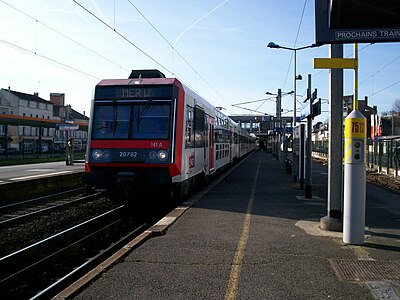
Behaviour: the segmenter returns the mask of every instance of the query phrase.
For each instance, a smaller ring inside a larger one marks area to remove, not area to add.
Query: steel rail
[[[0,228],[9,227],[26,222],[32,219],[37,217],[64,209],[70,206],[75,206],[79,203],[92,200],[100,197],[100,192],[95,194],[87,195],[76,199],[62,200],[58,200],[50,201],[46,203],[40,203],[35,206],[26,207],[20,210],[12,211],[6,215],[0,215],[5,219],[0,221]],[[32,204],[32,201],[44,201],[44,197],[41,197],[40,200],[29,200],[29,203]],[[19,202],[16,207],[22,205],[22,202]],[[7,209],[10,210],[10,206],[7,206]],[[55,197],[52,195],[48,197]]]
[[[121,230],[126,224],[123,219],[123,205],[110,211],[39,242],[4,257],[0,259],[0,293],[7,298],[29,299],[35,297],[46,294],[53,293],[56,288],[60,289],[66,286],[66,282],[75,275],[78,276],[84,267],[92,265],[99,253],[109,253],[110,244],[113,244],[120,239]],[[113,237],[114,242],[106,241],[110,236]],[[132,235],[132,229],[128,232]]]
[[[82,192],[86,189],[84,187],[80,187],[78,188],[53,194],[43,196],[35,198],[17,202],[10,203],[2,206],[0,206],[0,213],[2,210],[11,209],[9,208],[14,209],[15,207],[22,206],[36,202],[45,201],[46,201],[53,198],[60,197],[65,197],[71,194],[74,194],[78,192]]]

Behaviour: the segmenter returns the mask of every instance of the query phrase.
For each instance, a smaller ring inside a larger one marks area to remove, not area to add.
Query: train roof
[[[100,81],[97,85],[98,86],[108,86],[117,85],[126,86],[138,84],[145,85],[171,85],[173,84],[178,85],[182,85],[178,79],[174,78],[136,78],[132,79],[105,79]]]
[[[131,73],[128,78],[132,79],[133,78],[165,78],[165,76],[163,73],[156,69],[144,69],[140,70],[132,70]]]

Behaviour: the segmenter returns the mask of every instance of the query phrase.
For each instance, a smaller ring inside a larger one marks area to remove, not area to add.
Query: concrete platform
[[[27,197],[33,197],[58,191],[69,189],[76,187],[82,186],[82,177],[84,170],[84,164],[78,163],[67,167],[65,162],[48,162],[50,163],[27,164],[23,165],[3,166],[0,167],[0,205],[6,204],[9,202],[23,199]]]
[[[400,293],[400,196],[371,185],[367,185],[367,208],[365,246],[350,246],[342,243],[341,233],[319,230],[319,219],[326,215],[326,166],[313,165],[313,195],[320,198],[302,200],[304,192],[268,153],[255,152],[234,169],[219,182],[208,188],[209,192],[198,195],[194,204],[177,218],[165,219],[163,225],[167,234],[151,238],[113,264],[94,281],[77,295],[74,299],[399,299]]]

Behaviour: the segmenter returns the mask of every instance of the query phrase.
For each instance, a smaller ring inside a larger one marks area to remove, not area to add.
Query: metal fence
[[[387,174],[391,174],[395,176],[400,176],[400,136],[392,136],[388,137],[383,137],[376,141],[370,140],[372,139],[367,139],[366,155],[366,159],[367,167]],[[313,144],[313,156],[321,158],[328,158],[328,141],[314,141]]]

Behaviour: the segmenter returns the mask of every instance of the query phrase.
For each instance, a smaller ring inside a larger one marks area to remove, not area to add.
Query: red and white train
[[[92,105],[89,132],[89,138],[86,156],[84,181],[90,189],[107,191],[115,197],[130,196],[142,192],[166,189],[178,197],[186,194],[200,182],[254,149],[256,140],[222,112],[175,78],[167,78],[157,70],[134,70],[128,79],[101,80],[96,86]]]

